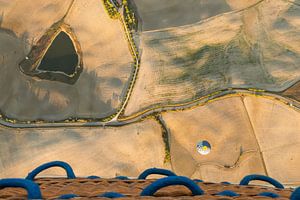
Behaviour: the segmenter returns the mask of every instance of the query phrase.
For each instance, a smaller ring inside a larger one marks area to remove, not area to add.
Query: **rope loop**
[[[298,187],[298,189],[297,187],[291,195],[290,200],[299,200],[300,198],[300,187]]]
[[[86,177],[89,179],[101,179],[101,177],[93,175]]]
[[[173,185],[181,185],[185,186],[189,189],[190,189],[193,195],[200,195],[204,194],[203,190],[192,180],[186,177],[182,176],[168,176],[170,177],[165,177],[157,180],[152,183],[145,188],[144,189],[141,193],[140,195],[143,196],[153,196],[155,192],[162,188]]]
[[[226,185],[231,185],[231,183],[227,181],[222,181],[221,184]]]
[[[225,190],[223,191],[218,193],[215,195],[226,196],[233,197],[237,196],[241,196],[240,195],[233,191],[229,190]]]
[[[23,188],[27,190],[28,196],[27,194],[28,199],[42,199],[42,197],[39,186],[35,183],[29,180],[23,179],[14,178],[10,178],[8,179],[0,179],[0,189],[8,187],[14,187]]]
[[[203,180],[199,179],[193,179],[193,181],[197,183],[200,183],[205,182]]]
[[[278,194],[270,192],[262,192],[257,195],[258,196],[263,196],[267,197],[276,198],[280,197]]]
[[[69,199],[77,197],[80,197],[78,195],[74,194],[63,194],[65,195],[61,195],[61,196],[57,198],[60,199]]]
[[[274,179],[270,177],[262,175],[252,174],[254,175],[249,175],[244,177],[240,182],[240,185],[248,185],[250,181],[257,180],[258,180],[262,181],[267,182],[276,187],[277,188],[284,189],[284,187],[281,183]]]
[[[116,176],[115,179],[124,180],[131,180],[126,176]]]
[[[114,192],[106,192],[98,196],[99,197],[114,198],[119,198],[124,197],[126,196],[120,193]]]
[[[33,181],[36,176],[37,175],[41,172],[49,168],[54,167],[60,167],[64,169],[65,169],[66,173],[67,173],[67,177],[70,179],[75,179],[76,177],[73,171],[73,170],[69,164],[65,162],[59,161],[53,161],[41,165],[35,169],[27,175],[26,179],[29,180]]]
[[[164,175],[169,176],[178,176],[173,172],[171,171],[166,169],[154,168],[150,168],[141,173],[138,177],[138,179],[146,179],[147,177],[148,176],[152,174]]]

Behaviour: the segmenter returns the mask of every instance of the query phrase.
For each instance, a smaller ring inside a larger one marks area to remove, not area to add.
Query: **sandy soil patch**
[[[68,162],[74,169],[76,176],[82,176],[97,175],[103,177],[113,177],[117,175],[132,176],[136,176],[147,168],[154,167],[168,167],[164,165],[164,144],[161,135],[161,129],[157,122],[151,120],[116,128],[87,128],[83,129],[77,128],[52,129],[28,130],[19,130],[0,128],[0,139],[1,143],[0,148],[0,177],[25,177],[29,171],[43,163],[55,160],[60,160]],[[54,176],[60,175],[65,176],[65,172],[57,167],[42,173],[43,176]]]

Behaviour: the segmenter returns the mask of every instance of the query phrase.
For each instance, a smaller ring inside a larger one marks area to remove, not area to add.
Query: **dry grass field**
[[[54,160],[62,160],[71,164],[74,169],[77,176],[85,177],[91,175],[97,175],[103,177],[114,177],[118,175],[135,176],[139,175],[144,169],[152,167],[168,167],[168,164],[164,164],[164,144],[161,135],[161,129],[158,123],[153,120],[149,120],[144,122],[117,128],[112,128],[108,127],[102,128],[70,128],[54,129],[19,130],[0,128],[0,170],[0,178],[9,177],[24,177],[32,170],[41,164]],[[54,168],[48,170],[41,174],[41,176],[65,176],[65,172],[61,169]]]
[[[252,173],[269,175],[287,185],[300,185],[300,176],[298,169],[300,158],[300,91],[300,0],[185,0],[127,0],[131,3],[118,10],[112,8],[115,19],[110,18],[107,8],[109,1],[87,0],[43,0],[32,3],[20,0],[0,1],[0,124],[0,177],[24,177],[28,172],[42,163],[54,160],[64,160],[74,167],[77,176],[97,175],[103,177],[113,177],[120,175],[134,177],[148,167],[168,168],[181,175],[213,182],[229,181],[236,183],[244,176]],[[65,82],[47,77],[43,78],[26,74],[19,63],[24,61],[34,66],[33,60],[45,56],[51,42],[60,30],[67,30],[83,67],[75,82]],[[197,143],[204,140],[210,142],[211,150],[207,155],[198,154]],[[63,170],[51,169],[41,176],[64,176]]]
[[[155,30],[164,28],[173,27],[194,23],[199,21],[231,10],[230,6],[226,2],[226,0],[216,0],[212,1],[202,0],[185,0],[184,4],[181,0],[150,0],[152,1],[144,0],[133,0],[136,6],[139,15],[142,21],[142,30],[144,31]]]
[[[178,27],[142,32],[141,37],[141,44],[142,54],[140,71],[133,92],[132,96],[124,115],[129,115],[149,107],[180,103],[209,94],[222,89],[231,88],[257,88],[269,91],[283,91],[299,80],[300,76],[300,37],[299,20],[300,6],[283,0],[275,1],[270,0],[245,8],[241,5],[232,2],[233,6],[244,9],[225,13],[194,24]]]
[[[133,61],[129,51],[123,28],[119,20],[110,19],[106,12],[102,3],[95,0],[90,1],[78,0],[70,7],[72,1],[57,0],[55,1],[38,1],[33,4],[25,3],[22,1],[13,0],[15,1],[0,1],[1,24],[0,35],[0,92],[6,95],[1,95],[0,100],[0,109],[2,113],[9,117],[24,121],[31,120],[49,120],[47,121],[67,119],[71,117],[100,118],[108,116],[114,113],[120,105],[126,91],[132,67]],[[19,63],[26,57],[30,50],[35,44],[47,31],[52,25],[60,20],[67,12],[68,8],[70,8],[68,14],[64,19],[64,23],[70,26],[82,49],[83,70],[76,83],[72,85],[54,81],[50,81],[29,76],[22,73],[19,68]],[[26,10],[31,12],[23,12]]]
[[[214,182],[219,182],[223,180],[234,182],[238,182],[244,175],[254,173],[265,174],[275,178],[286,184],[299,184],[300,177],[297,169],[299,164],[300,154],[300,138],[298,133],[300,129],[300,115],[299,110],[293,110],[288,106],[276,101],[260,97],[242,96],[240,97],[230,97],[212,102],[194,109],[178,112],[167,112],[162,115],[167,127],[170,131],[170,145],[172,165],[175,172],[182,173],[187,176],[195,177],[201,177],[202,179]],[[197,143],[203,140],[210,142],[211,146],[211,153],[204,156],[198,153],[196,147]]]

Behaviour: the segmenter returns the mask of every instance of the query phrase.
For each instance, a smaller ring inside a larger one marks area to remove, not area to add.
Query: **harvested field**
[[[133,0],[136,6],[139,15],[141,20],[142,30],[145,31],[160,29],[170,27],[174,27],[189,24],[191,24],[210,17],[226,12],[231,11],[231,9],[225,0],[216,0],[212,1],[206,0],[186,0],[183,2],[180,0],[150,0],[152,1],[144,0]]]
[[[299,184],[300,177],[296,167],[299,165],[300,147],[299,129],[300,113],[281,103],[280,102],[261,97],[242,96],[240,97],[230,97],[212,102],[200,107],[180,112],[171,112],[163,113],[162,117],[166,125],[169,130],[171,163],[174,171],[180,174],[213,182],[219,182],[223,180],[232,182],[236,182],[241,179],[244,175],[253,173],[266,174],[279,180],[285,184],[291,185],[295,185]],[[197,152],[196,146],[198,142],[205,140],[211,144],[211,152],[207,155],[202,155]]]
[[[114,128],[107,127],[101,128],[88,128],[84,129],[78,128],[47,129],[23,130],[0,128],[0,178],[11,177],[25,177],[29,171],[43,163],[55,160],[62,160],[71,164],[76,169],[75,173],[79,176],[96,175],[100,175],[103,177],[113,177],[117,175],[138,176],[145,168],[156,167],[168,168],[164,163],[164,145],[159,124],[153,120],[147,120],[147,121],[122,127]],[[41,174],[43,176],[64,176],[65,172],[60,169],[54,168],[46,171]]]
[[[240,180],[245,175],[253,173],[265,174],[262,159],[259,153],[259,148],[243,103],[241,97],[233,97],[208,104],[194,109],[181,112],[171,112],[163,114],[163,118],[167,126],[170,130],[170,152],[172,164],[175,172],[191,177],[198,178],[213,182],[219,182],[223,181],[236,182]],[[196,145],[200,140],[207,140],[211,145],[211,153],[205,156],[201,155],[197,152]]]
[[[255,133],[258,142],[265,160],[267,170],[269,175],[287,184],[300,184],[300,175],[297,169],[299,165],[300,157],[300,137],[299,133],[300,129],[300,115],[299,110],[290,109],[287,105],[263,98],[255,98],[245,97],[244,102],[251,120]]]
[[[295,100],[300,101],[300,82],[297,83],[283,92],[282,91],[282,95],[286,96],[290,98],[297,99]]]
[[[0,35],[0,91],[3,95],[0,98],[0,109],[4,115],[11,118],[26,121],[39,120],[54,121],[70,118],[103,118],[115,113],[120,106],[126,92],[132,69],[133,60],[130,54],[123,27],[120,21],[116,19],[110,19],[101,1],[92,0],[92,1],[77,0],[71,5],[72,1],[57,0],[55,1],[42,1],[32,4],[24,4],[23,1],[14,0],[10,2],[0,1],[0,13],[2,13]],[[52,81],[38,78],[23,74],[19,68],[19,64],[27,55],[41,37],[48,34],[50,27],[56,22],[59,28],[66,23],[72,32],[76,37],[81,49],[83,65],[83,70],[76,82],[72,84],[68,84],[57,81]],[[30,10],[33,12],[24,12],[24,10]],[[67,14],[65,18],[62,17]]]
[[[297,170],[300,162],[300,0],[185,0],[131,0],[119,2],[91,0],[41,0],[32,5],[21,0],[0,1],[0,129],[0,178],[15,177],[25,177],[29,171],[42,163],[57,160],[66,161],[74,167],[77,176],[98,175],[102,177],[114,177],[120,175],[135,177],[146,168],[153,167],[172,169],[177,174],[212,182],[228,181],[236,184],[247,174],[263,174],[273,177],[288,186],[300,186],[300,175]],[[65,175],[64,171],[53,168],[40,175],[54,177]],[[103,182],[107,188],[111,183]]]
[[[283,91],[299,80],[300,76],[300,50],[299,46],[300,38],[299,20],[297,16],[300,11],[300,6],[281,0],[262,1],[253,7],[237,12],[230,12],[190,25],[145,32],[141,33],[141,44],[142,54],[140,71],[132,95],[125,112],[127,116],[144,109],[156,106],[162,107],[169,104],[174,104],[191,101],[193,99],[227,88],[256,88],[271,91]]]

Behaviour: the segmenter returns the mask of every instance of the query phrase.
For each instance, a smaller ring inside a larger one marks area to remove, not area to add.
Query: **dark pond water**
[[[38,69],[48,71],[58,71],[63,72],[66,74],[70,75],[74,73],[78,64],[78,59],[79,59],[75,49],[72,41],[67,34],[62,31],[57,36],[54,40],[44,56]]]

